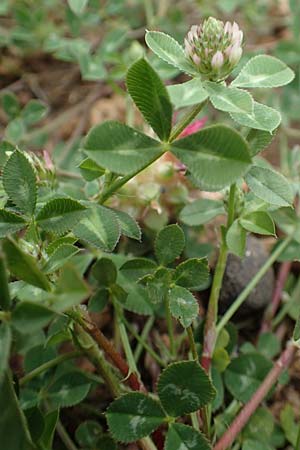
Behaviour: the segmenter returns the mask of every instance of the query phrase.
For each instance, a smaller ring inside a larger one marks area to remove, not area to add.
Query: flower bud
[[[222,67],[224,62],[224,58],[222,53],[221,51],[217,51],[212,58],[211,63],[212,68],[218,70]]]
[[[185,52],[186,56],[192,63],[196,67],[198,72],[202,74],[208,79],[214,81],[223,81],[231,72],[240,59],[242,54],[243,33],[236,22],[232,23],[227,21],[225,24],[221,21],[214,18],[210,17],[201,24],[192,26],[186,37],[184,42],[185,46]]]
[[[230,50],[228,57],[230,64],[232,64],[234,66],[238,63],[242,55],[242,50],[240,46],[238,45],[234,45]]]

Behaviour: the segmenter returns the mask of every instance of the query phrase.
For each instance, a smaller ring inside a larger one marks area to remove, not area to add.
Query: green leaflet
[[[120,237],[120,225],[114,212],[110,209],[99,205],[96,205],[89,209],[87,213],[72,230],[77,238],[87,242],[97,248],[110,252],[114,249]]]
[[[6,255],[7,264],[10,271],[13,274],[18,278],[28,283],[50,292],[51,287],[49,282],[47,278],[39,268],[34,257],[23,252],[14,241],[10,239],[6,239],[3,243],[3,249]]]
[[[162,424],[165,418],[164,413],[159,403],[143,393],[134,392],[126,394],[112,402],[109,407],[106,414],[107,420],[111,434],[117,441],[125,443],[132,442],[148,435]]]
[[[108,121],[96,126],[92,128],[88,134],[84,144],[84,150],[91,159],[101,166],[115,173],[122,175],[128,175],[136,172],[148,165],[162,155],[164,151],[161,143],[147,136],[132,128],[120,123],[112,121]]]
[[[173,224],[165,227],[157,234],[154,245],[155,251],[156,256],[161,265],[167,265],[173,262],[182,252],[184,248],[185,243],[185,239],[184,234],[181,228],[177,224]]]
[[[56,198],[47,202],[42,208],[39,212],[36,217],[37,222],[39,226],[47,231],[60,235],[64,234],[76,225],[82,216],[86,209],[86,207],[77,201],[70,198]]]
[[[267,212],[263,211],[256,211],[245,215],[241,217],[239,222],[242,227],[251,232],[264,235],[271,235],[275,236],[275,226],[272,218]]]
[[[143,115],[145,119],[151,126],[161,140],[167,141],[170,135],[172,124],[172,106],[170,102],[169,95],[164,85],[157,74],[148,63],[145,59],[140,59],[129,68],[126,79],[128,91],[137,106]]]
[[[23,301],[16,306],[12,313],[12,324],[19,332],[24,333],[32,333],[39,330],[47,325],[55,315],[54,311],[40,304],[36,303]]]
[[[246,138],[249,145],[250,153],[252,157],[254,156],[263,150],[270,144],[274,137],[274,134],[270,134],[268,131],[255,129],[251,129]]]
[[[249,187],[257,197],[268,203],[278,206],[290,206],[293,201],[293,193],[289,183],[284,176],[277,172],[270,169],[257,166],[253,166],[245,177],[245,179]]]
[[[75,405],[81,402],[87,395],[91,387],[91,384],[87,377],[82,372],[76,371],[71,371],[73,372],[68,372],[60,376],[50,387],[47,392],[47,396],[51,404],[55,408],[59,408],[70,407]]]
[[[179,423],[171,423],[166,437],[165,450],[210,450],[211,447],[204,435],[190,426]]]
[[[186,57],[183,48],[175,39],[168,35],[162,32],[152,31],[147,31],[146,33],[145,40],[149,48],[158,56],[166,62],[172,65],[189,74],[199,76],[199,75],[193,66]]]
[[[27,224],[23,217],[4,209],[0,209],[0,238],[6,237],[8,234],[12,234],[18,231],[19,231],[27,226]]]
[[[173,85],[168,86],[167,90],[170,96],[171,101],[177,110],[182,107],[191,106],[203,102],[207,99],[209,95],[207,91],[205,90],[201,81],[198,77],[184,83]]]
[[[185,138],[173,142],[171,146],[171,150],[187,167],[197,182],[205,189],[215,191],[223,188],[233,183],[246,172],[250,165],[251,161],[247,144],[240,134],[228,127],[221,125],[214,125],[206,128]]]
[[[233,113],[238,113],[252,114],[253,110],[254,104],[253,100],[250,94],[246,91],[240,89],[229,87],[224,86],[220,84],[207,81],[204,84],[205,89],[208,91],[210,100],[214,107],[222,111]]]
[[[232,119],[242,125],[251,128],[267,131],[271,133],[278,127],[281,121],[281,116],[279,112],[274,109],[260,103],[254,101],[253,106],[253,112],[249,114],[250,113],[230,113]]]
[[[209,278],[209,274],[208,263],[206,258],[190,258],[177,266],[173,275],[173,279],[178,286],[182,286],[194,290],[201,290],[202,287],[206,288]]]
[[[245,257],[244,256],[246,244],[246,233],[245,229],[241,226],[240,221],[239,219],[236,219],[232,224],[228,230],[226,234],[226,241],[229,251],[233,253],[241,258]]]
[[[4,188],[8,196],[15,205],[24,213],[30,215],[34,213],[36,205],[37,190],[36,183],[36,176],[33,167],[24,153],[18,150],[15,150],[6,163],[3,169],[2,179]]]
[[[214,387],[206,373],[197,361],[183,361],[176,363],[170,364],[162,373],[159,378],[157,389],[160,400],[167,413],[173,417],[178,417],[196,411],[213,400],[215,393]]]
[[[254,353],[252,354],[246,354],[232,360],[232,361],[225,371],[225,384],[230,393],[238,400],[244,403],[248,402],[268,373],[272,367],[271,361],[259,354]]]
[[[79,252],[79,250],[76,246],[69,244],[62,244],[53,252],[45,264],[43,268],[43,272],[47,274],[54,272],[61,268],[70,258]]]
[[[222,201],[218,201],[207,199],[197,199],[191,203],[186,205],[181,211],[179,216],[181,221],[187,225],[194,226],[202,225],[208,222],[217,216],[221,214],[225,214],[224,205]]]
[[[250,59],[246,65],[242,69],[238,76],[231,84],[231,86],[249,88],[272,88],[285,85],[291,82],[294,78],[294,72],[284,63],[275,57],[267,55],[259,55]]]
[[[179,320],[182,326],[185,328],[189,327],[192,323],[197,317],[199,313],[199,308],[198,303],[194,296],[186,289],[180,286],[174,286],[169,289],[168,294],[169,305],[172,316]]]
[[[118,221],[121,228],[121,233],[126,236],[132,239],[134,239],[140,241],[142,232],[140,227],[136,220],[128,214],[126,212],[114,209],[113,209]]]

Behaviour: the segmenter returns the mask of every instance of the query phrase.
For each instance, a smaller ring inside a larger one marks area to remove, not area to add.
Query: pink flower
[[[202,118],[197,120],[186,127],[179,137],[185,137],[194,133],[198,131],[205,126],[206,123],[208,119],[206,118],[208,117],[204,117]]]

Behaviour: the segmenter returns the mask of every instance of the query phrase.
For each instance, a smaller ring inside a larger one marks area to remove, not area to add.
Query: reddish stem
[[[291,268],[291,261],[287,261],[282,263],[279,270],[277,279],[273,295],[272,300],[265,313],[263,322],[261,328],[260,333],[265,333],[271,329],[271,322],[275,315],[280,305],[283,289]]]
[[[229,448],[248,421],[277,380],[280,375],[291,363],[295,354],[297,347],[291,343],[288,343],[286,348],[274,365],[261,385],[254,394],[248,403],[245,405],[236,418],[214,447],[213,450],[225,450]]]
[[[76,317],[76,319],[84,329],[95,341],[99,346],[112,361],[126,379],[132,390],[137,391],[142,391],[146,393],[147,391],[143,384],[135,373],[131,373],[128,364],[116,350],[110,342],[104,335],[94,322],[93,323],[88,315],[84,317],[81,315]],[[164,437],[161,430],[157,429],[152,435],[153,440],[158,450],[163,450],[164,444]]]
[[[122,357],[115,349],[108,339],[104,335],[98,327],[90,320],[85,319],[80,322],[85,331],[89,333],[97,343],[99,347],[103,349],[107,356],[112,360],[115,365],[126,379],[132,390],[137,391],[145,391],[145,388],[135,373],[131,373],[130,372],[130,369],[127,363]]]

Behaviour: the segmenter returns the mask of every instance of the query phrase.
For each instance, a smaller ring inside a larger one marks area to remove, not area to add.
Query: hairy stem
[[[58,365],[63,362],[77,357],[83,354],[82,353],[81,351],[73,351],[71,352],[60,355],[53,359],[45,363],[34,369],[30,372],[21,378],[19,380],[19,385],[22,386],[30,381],[34,378],[38,376],[42,373]]]
[[[146,390],[138,378],[135,373],[130,373],[129,367],[127,363],[122,357],[115,349],[108,339],[105,337],[101,331],[94,322],[92,322],[89,316],[83,317],[81,313],[77,310],[71,312],[68,314],[88,333],[105,353],[112,361],[126,379],[130,386],[133,391]]]
[[[82,326],[76,323],[74,327],[75,332],[74,335],[74,341],[96,367],[97,371],[104,380],[112,395],[114,397],[118,396],[120,393],[119,381],[114,374],[106,361],[102,352],[97,345],[94,339],[84,330]]]
[[[227,225],[226,230],[222,228],[222,241],[212,284],[205,324],[204,332],[203,349],[201,363],[204,369],[209,372],[211,364],[211,361],[214,350],[217,337],[216,322],[217,322],[219,297],[226,265],[228,251],[226,241],[226,233],[234,221],[235,207],[235,197],[236,185],[234,184],[230,186],[228,209]]]
[[[271,328],[271,323],[279,307],[284,286],[290,271],[291,267],[291,261],[286,261],[281,264],[276,282],[275,289],[273,293],[272,300],[265,312],[264,319],[261,328],[260,333],[268,332]]]
[[[274,384],[275,384],[283,370],[291,364],[297,347],[293,343],[288,343],[287,347],[276,362],[271,370],[261,385],[254,394],[250,400],[243,408],[227,430],[214,447],[214,450],[225,450],[229,448],[255,411],[266,396]]]
[[[292,239],[292,236],[287,236],[282,242],[272,253],[268,259],[261,268],[252,279],[246,287],[232,304],[221,319],[217,325],[216,329],[218,335],[222,329],[223,329],[245,300],[258,283],[288,245]]]

